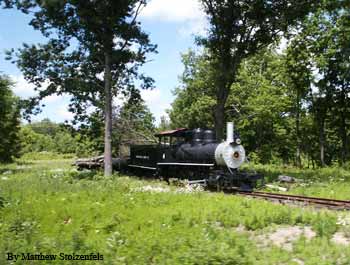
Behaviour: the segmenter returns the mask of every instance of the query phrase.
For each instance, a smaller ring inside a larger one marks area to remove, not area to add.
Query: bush
[[[71,159],[75,157],[75,154],[60,154],[53,152],[41,151],[43,152],[29,152],[24,154],[21,158],[21,160],[48,160],[65,159]]]
[[[23,125],[20,131],[20,140],[22,147],[21,154],[33,153],[37,154],[42,152],[46,152],[60,154],[75,154],[80,157],[84,156],[93,155],[93,143],[87,138],[81,136],[78,132],[74,135],[63,127],[59,127],[54,130],[50,124],[50,128],[42,128],[35,124]],[[52,123],[57,126],[59,125]]]
[[[333,215],[319,213],[317,216],[317,218],[313,225],[313,227],[316,232],[318,236],[322,237],[331,238],[331,237],[337,230],[337,218]]]

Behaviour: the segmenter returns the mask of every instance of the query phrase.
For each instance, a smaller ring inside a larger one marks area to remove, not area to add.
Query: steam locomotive
[[[158,144],[150,145],[134,145],[130,146],[130,157],[126,160],[118,159],[114,165],[115,169],[127,171],[160,177],[166,180],[170,178],[187,179],[193,182],[203,183],[210,187],[215,187],[219,189],[229,189],[236,188],[240,190],[249,191],[256,187],[256,185],[259,180],[263,181],[263,176],[256,173],[251,173],[239,170],[239,168],[246,160],[245,150],[241,143],[238,133],[234,132],[233,122],[227,123],[227,136],[226,141],[221,142],[217,141],[213,130],[199,128],[192,130],[184,128],[162,132],[155,135],[158,139]]]

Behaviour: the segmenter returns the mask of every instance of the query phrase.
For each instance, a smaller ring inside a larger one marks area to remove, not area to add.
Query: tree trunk
[[[296,145],[297,143],[296,150],[296,165],[297,167],[301,167],[301,155],[300,138],[300,93],[301,92],[297,91],[297,98],[296,115]]]
[[[215,107],[215,111],[214,115],[215,119],[215,124],[216,138],[218,141],[222,141],[224,138],[224,108],[225,102],[222,102],[218,100],[217,104]]]
[[[319,139],[320,155],[320,159],[321,167],[324,167],[325,165],[324,157],[325,145],[325,134],[324,130],[325,128],[324,121],[325,117],[324,116],[320,118],[319,125]]]
[[[104,176],[112,176],[112,102],[111,79],[111,55],[107,52],[105,52],[105,62],[104,77],[105,99],[105,125],[104,160]]]
[[[342,141],[341,156],[341,163],[343,166],[346,161],[347,157],[347,135],[346,130],[347,132],[346,124],[346,120],[344,112],[341,115],[341,137]]]
[[[216,134],[216,138],[219,142],[220,141],[224,139],[225,117],[225,106],[227,99],[229,95],[231,85],[234,81],[234,74],[232,73],[225,73],[223,72],[219,77],[218,85],[218,89],[216,95],[216,99],[217,101],[214,112],[214,119]],[[225,66],[227,67],[223,67],[227,72],[227,70],[229,66]]]
[[[343,89],[340,96],[341,96],[341,100],[340,101],[341,105],[340,109],[341,107],[340,119],[341,117],[340,126],[340,131],[342,144],[341,151],[341,165],[344,165],[345,161],[346,163],[347,155],[347,135],[346,116],[346,97],[344,89]]]
[[[238,56],[232,57],[230,45],[226,45],[221,51],[219,57],[220,64],[216,65],[219,72],[215,78],[216,92],[216,105],[214,111],[214,121],[216,134],[216,138],[219,142],[224,139],[225,117],[225,107],[230,91],[231,86],[235,81],[236,76],[238,67],[242,59]]]

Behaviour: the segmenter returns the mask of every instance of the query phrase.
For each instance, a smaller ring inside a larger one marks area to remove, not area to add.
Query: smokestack
[[[227,122],[227,137],[226,142],[232,143],[234,140],[234,126],[233,122]]]

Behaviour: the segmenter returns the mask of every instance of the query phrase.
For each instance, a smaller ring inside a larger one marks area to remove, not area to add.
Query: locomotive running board
[[[194,180],[190,181],[189,179],[188,183],[189,185],[198,184],[206,185],[207,184],[207,180],[203,179],[204,180]]]
[[[172,165],[187,166],[202,166],[211,167],[215,165],[213,164],[208,164],[192,163],[158,163],[156,164],[160,166],[165,165]]]
[[[128,167],[142,168],[143,169],[156,170],[156,168],[143,166],[135,165],[128,165]]]

